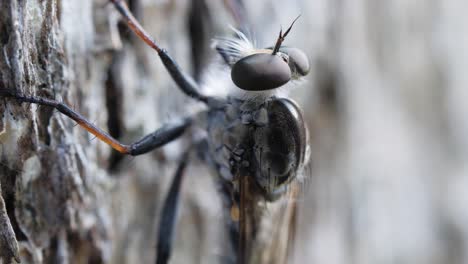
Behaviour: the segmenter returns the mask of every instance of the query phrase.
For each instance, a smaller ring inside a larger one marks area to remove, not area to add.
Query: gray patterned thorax
[[[284,191],[286,185],[294,178],[304,162],[306,156],[305,152],[307,144],[306,133],[300,110],[291,100],[274,98],[263,101],[229,98],[225,107],[208,111],[207,121],[208,143],[209,154],[223,181],[233,183],[235,191],[237,178],[246,174],[253,177],[267,199],[274,199]]]

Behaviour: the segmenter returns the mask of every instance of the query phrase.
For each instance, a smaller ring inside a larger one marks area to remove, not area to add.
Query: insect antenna
[[[302,15],[300,15],[296,17],[291,24],[284,34],[282,34],[282,29],[280,29],[279,35],[272,53],[272,55],[275,55],[279,50],[281,46],[283,41],[284,41],[286,36],[288,35],[294,24],[300,17]]]

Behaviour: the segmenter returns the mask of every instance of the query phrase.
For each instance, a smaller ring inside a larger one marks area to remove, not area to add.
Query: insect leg
[[[181,185],[183,178],[185,169],[188,163],[189,157],[189,151],[186,151],[180,161],[173,180],[172,181],[169,191],[165,199],[158,228],[157,253],[156,264],[163,264],[168,263],[171,253],[172,248],[173,236],[174,231],[176,222],[176,215],[178,208],[178,203]]]
[[[55,100],[34,96],[24,96],[0,88],[0,97],[6,97],[13,98],[21,102],[32,103],[40,105],[52,107],[75,121],[82,127],[95,136],[100,140],[104,142],[116,150],[123,154],[128,154],[134,156],[146,153],[164,145],[180,137],[192,123],[191,118],[186,118],[164,125],[154,132],[129,145],[124,144],[117,140],[101,129],[90,122],[80,114],[65,104]]]
[[[185,118],[162,126],[161,128],[137,141],[130,145],[129,154],[133,156],[143,154],[162,146],[176,139],[182,135],[190,126],[192,122],[192,118]]]
[[[198,92],[198,86],[192,77],[191,77],[180,69],[176,62],[172,59],[165,49],[162,49],[156,42],[145,30],[137,20],[132,14],[123,0],[110,0],[114,5],[118,11],[123,17],[130,28],[135,34],[149,46],[158,52],[158,54],[164,65],[173,79],[181,90],[187,95],[205,103],[209,103],[211,98]]]

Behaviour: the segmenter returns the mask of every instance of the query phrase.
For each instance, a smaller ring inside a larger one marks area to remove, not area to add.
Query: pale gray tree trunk
[[[336,0],[268,1],[245,1],[250,22],[255,25],[256,36],[262,46],[272,46],[281,24],[284,28],[299,14],[303,14],[288,37],[286,44],[304,49],[310,58],[312,69],[307,82],[299,85],[291,94],[302,106],[309,125],[312,155],[311,168],[306,171],[303,193],[298,200],[299,213],[293,258],[295,263],[468,263],[468,157],[468,74],[468,31],[467,4],[461,0],[408,1]],[[158,214],[184,140],[142,157],[121,160],[104,144],[95,139],[64,116],[48,108],[25,104],[21,105],[10,99],[0,99],[0,256],[6,264],[14,257],[24,263],[153,263]],[[129,142],[157,128],[165,121],[192,111],[186,107],[190,101],[177,90],[154,52],[135,39],[124,26],[118,27],[119,16],[106,1],[0,0],[0,88],[13,89],[23,94],[42,96],[65,102],[93,122],[125,142]],[[207,170],[193,162],[184,186],[173,263],[219,263],[227,238],[220,227],[223,218],[216,190]],[[188,72],[193,72],[188,22],[192,0],[132,1],[133,7],[145,26]],[[234,23],[220,1],[206,1],[211,15],[208,37],[229,32],[228,25]]]

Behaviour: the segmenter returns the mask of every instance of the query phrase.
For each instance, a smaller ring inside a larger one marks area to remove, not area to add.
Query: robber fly
[[[283,196],[301,172],[308,160],[308,139],[306,126],[300,109],[295,102],[279,95],[279,91],[293,81],[301,78],[309,72],[308,57],[298,48],[281,46],[297,18],[283,34],[281,30],[274,46],[265,48],[258,48],[239,30],[233,38],[220,38],[216,40],[214,46],[222,59],[222,73],[230,75],[228,86],[232,92],[224,96],[206,94],[193,79],[181,70],[165,49],[161,48],[149,35],[130,12],[123,0],[111,0],[130,28],[138,37],[157,52],[162,62],[181,91],[190,97],[205,104],[206,109],[194,115],[172,121],[154,132],[131,144],[124,144],[115,139],[68,106],[55,100],[34,96],[26,96],[7,89],[0,89],[0,96],[12,98],[22,102],[52,107],[75,121],[82,127],[120,153],[135,156],[147,153],[180,137],[188,131],[202,131],[202,136],[197,138],[183,154],[164,204],[159,226],[159,233],[157,253],[157,263],[167,263],[170,257],[180,188],[185,169],[193,151],[198,150],[203,160],[218,173],[222,194],[226,197],[225,204],[229,212],[227,221],[235,253],[232,262],[247,263],[251,260],[251,252],[255,242],[261,216],[260,203],[272,202]],[[210,86],[209,80],[205,80],[203,86]]]

